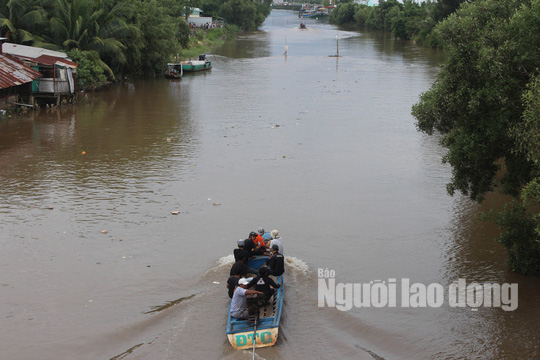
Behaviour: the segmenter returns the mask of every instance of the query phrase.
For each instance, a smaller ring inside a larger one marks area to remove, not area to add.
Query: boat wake
[[[287,268],[292,270],[293,275],[297,273],[301,273],[304,275],[308,275],[312,272],[311,271],[308,264],[302,260],[296,257],[285,257],[285,261]]]
[[[201,282],[212,281],[214,284],[219,283],[225,283],[229,275],[230,269],[234,263],[234,255],[228,255],[220,258],[216,261],[215,265],[206,271],[201,277]],[[291,280],[295,281],[299,275],[305,277],[312,274],[308,264],[299,258],[295,257],[285,256],[285,263],[287,280]]]
[[[213,279],[212,277],[220,276],[224,277],[223,272],[227,274],[234,263],[234,257],[231,253],[231,255],[224,256],[220,258],[216,261],[215,265],[206,271],[201,277],[202,281],[209,279]],[[220,278],[220,279],[216,281],[226,281],[227,279]]]
[[[245,359],[250,351],[235,350],[229,343],[225,334],[229,301],[225,284],[234,261],[232,254],[217,259],[214,265],[203,273],[188,289],[182,289],[190,295],[170,301],[164,301],[162,305],[150,307],[144,314],[146,318],[127,325],[121,333],[125,341],[123,350],[119,348],[115,359],[141,359],[216,358],[235,359]],[[392,334],[386,333],[373,324],[352,313],[339,311],[333,308],[320,308],[317,304],[317,274],[303,259],[288,255],[285,259],[285,296],[279,336],[275,346],[257,349],[256,358],[262,359],[281,358],[351,358],[371,360],[382,360],[385,356],[380,353],[381,344],[378,339],[394,338]],[[297,344],[311,344],[309,348]],[[324,339],[324,341],[313,342],[313,339]],[[123,342],[115,342],[119,346]]]

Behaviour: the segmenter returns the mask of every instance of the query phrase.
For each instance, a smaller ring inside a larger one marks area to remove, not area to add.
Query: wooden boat
[[[211,61],[210,61],[206,59],[206,55],[200,55],[198,60],[189,60],[181,62],[181,64],[183,72],[195,72],[200,71],[207,70],[211,69]]]
[[[239,320],[231,317],[230,312],[230,304],[229,309],[227,325],[227,335],[230,343],[236,349],[250,349],[273,346],[277,342],[280,321],[282,312],[284,291],[283,275],[276,277],[272,277],[276,283],[280,285],[266,306],[259,309],[258,320],[254,323],[249,321],[253,319],[245,320]],[[268,258],[267,256],[257,256],[249,261],[250,268],[258,269],[263,265]]]
[[[167,70],[165,73],[165,77],[171,79],[179,79],[183,76],[183,71],[181,63],[168,63],[167,66]]]
[[[299,10],[299,15],[297,15],[301,18],[307,18],[316,17],[316,18],[328,16],[329,14],[328,9],[324,8],[325,7],[318,5],[316,5],[312,7],[304,7]]]

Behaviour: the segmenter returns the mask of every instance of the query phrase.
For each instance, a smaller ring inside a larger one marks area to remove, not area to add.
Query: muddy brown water
[[[440,161],[445,152],[436,138],[417,133],[409,110],[434,79],[443,54],[379,33],[342,31],[320,20],[306,20],[307,30],[302,30],[295,12],[273,11],[260,32],[243,34],[208,56],[214,64],[210,72],[184,76],[180,82],[159,78],[137,81],[101,92],[81,95],[76,105],[0,120],[0,351],[2,359],[251,359],[251,352],[231,349],[225,334],[227,303],[225,284],[236,242],[260,226],[282,232],[287,263],[285,306],[277,345],[256,351],[260,359],[540,359],[540,280],[511,273],[505,264],[506,252],[493,238],[498,229],[478,219],[482,210],[501,207],[505,199],[495,194],[480,206],[460,196],[449,197],[444,190],[452,171]],[[512,312],[496,307],[451,307],[447,296],[441,306],[417,308],[398,306],[354,307],[347,311],[318,306],[318,269],[334,270],[336,283],[367,283],[394,279],[400,291],[403,278],[423,285],[438,284],[445,289],[460,278],[470,281],[519,284],[519,307]],[[328,57],[336,53],[336,34],[341,58]]]

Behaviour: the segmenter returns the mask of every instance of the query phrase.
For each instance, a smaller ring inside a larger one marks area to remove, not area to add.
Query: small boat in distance
[[[167,70],[165,73],[165,77],[169,79],[179,79],[182,77],[183,73],[182,67],[181,63],[168,63],[167,66]]]
[[[301,22],[299,28],[302,29],[306,29],[306,25],[302,22],[302,24]]]
[[[275,292],[265,306],[260,307],[255,322],[248,320],[239,320],[232,317],[230,313],[230,305],[229,308],[227,327],[227,335],[230,343],[236,349],[253,349],[263,347],[273,346],[277,340],[280,320],[283,306],[284,288],[283,275],[279,275],[275,280],[280,286]],[[248,266],[254,269],[260,269],[268,258],[268,256],[256,256],[248,262]]]
[[[206,55],[199,55],[199,60],[191,60],[183,61],[181,62],[182,70],[184,73],[189,72],[195,72],[199,71],[208,70],[212,68],[211,61],[210,61],[206,59]]]
[[[321,5],[315,5],[311,6],[303,6],[299,11],[299,15],[298,13],[299,18],[309,18],[313,17],[317,18],[322,17],[329,16],[329,12],[328,9]]]

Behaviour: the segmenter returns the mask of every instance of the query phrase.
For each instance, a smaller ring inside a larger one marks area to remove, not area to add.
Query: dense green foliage
[[[167,62],[183,56],[183,51],[194,43],[189,39],[200,31],[192,31],[186,20],[189,12],[185,10],[188,0],[0,0],[0,33],[11,42],[37,46],[55,50],[69,52],[76,49],[81,51],[77,55],[82,62],[79,66],[78,73],[79,84],[85,84],[92,87],[102,83],[101,77],[96,78],[95,84],[90,84],[91,79],[80,78],[94,73],[98,67],[112,81],[119,75],[154,73],[162,72]],[[189,0],[190,7],[199,6],[208,11],[207,16],[221,17],[242,30],[256,30],[270,13],[269,0],[262,3],[248,0]],[[224,36],[224,31],[211,31]]]
[[[103,85],[107,82],[107,76],[105,75],[105,71],[103,67],[99,65],[99,61],[96,61],[96,58],[99,58],[98,54],[94,52],[84,52],[78,49],[74,49],[68,52],[68,56],[79,65],[77,71],[77,76],[78,86],[82,89],[92,89],[97,88]]]
[[[538,224],[538,219],[534,215],[527,211],[527,207],[519,203],[516,202],[506,205],[502,212],[498,214],[489,214],[500,227],[502,232],[497,240],[507,248],[508,252],[508,263],[514,271],[526,274],[540,274],[540,244],[538,240],[539,236],[535,228]]]
[[[3,31],[3,36],[8,38],[11,42],[21,44],[31,45],[35,38],[35,32],[46,19],[46,13],[40,6],[36,6],[35,1],[31,0],[0,0],[0,27]]]
[[[246,0],[198,0],[198,7],[201,8],[206,16],[211,16],[215,18],[221,17],[226,20],[228,24],[234,25],[243,31],[248,31],[257,30],[262,24],[266,18],[270,13],[271,9],[270,5],[273,1],[269,0],[258,1]]]
[[[503,192],[522,200],[519,205],[509,206],[495,218],[503,231],[500,240],[509,250],[509,262],[512,268],[523,273],[537,273],[540,269],[540,214],[533,214],[540,204],[540,122],[539,118],[540,82],[538,77],[540,64],[540,0],[478,0],[471,3],[467,3],[435,28],[441,45],[448,55],[447,60],[430,90],[421,95],[420,102],[413,107],[413,114],[416,118],[418,129],[429,134],[436,132],[442,134],[441,143],[449,150],[443,160],[452,166],[452,179],[448,186],[449,194],[459,191],[474,200],[482,201],[485,194],[500,186]]]
[[[219,16],[223,17],[229,22],[239,27],[240,29],[245,31],[254,30],[260,27],[266,18],[270,13],[270,8],[268,0],[263,4],[249,0],[230,0],[223,3],[219,8]]]
[[[223,44],[225,38],[230,34],[237,34],[237,27],[234,25],[230,25],[225,28],[216,27],[212,29],[206,30],[198,30],[190,39],[190,43],[188,48],[182,50],[182,58],[191,59],[197,59],[199,55],[207,52],[208,48],[208,44],[212,44],[212,46],[219,46]]]
[[[436,24],[456,10],[464,0],[443,0],[435,1],[429,0],[421,2],[410,0],[405,0],[402,2],[395,0],[380,0],[378,6],[369,6],[346,1],[342,1],[333,11],[330,16],[330,22],[335,24],[357,28],[382,30],[391,32],[396,38],[405,39],[411,39],[430,46],[438,46],[438,41],[436,36],[432,32]]]

